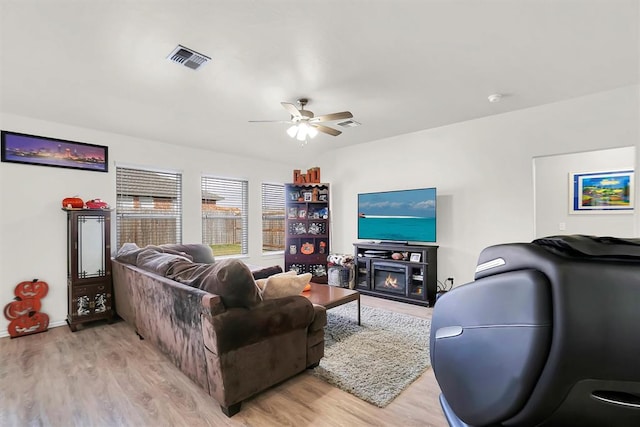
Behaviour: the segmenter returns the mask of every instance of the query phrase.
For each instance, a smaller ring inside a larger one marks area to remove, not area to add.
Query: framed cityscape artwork
[[[104,146],[19,133],[6,131],[1,131],[1,161],[34,165],[78,169],[102,172],[108,172],[108,147]]]

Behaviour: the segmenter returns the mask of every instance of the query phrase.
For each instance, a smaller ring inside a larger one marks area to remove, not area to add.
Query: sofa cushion
[[[145,270],[162,276],[166,276],[167,271],[173,264],[181,262],[192,264],[190,257],[183,253],[171,251],[164,252],[162,248],[152,246],[148,246],[138,253],[136,264],[139,267]]]
[[[116,253],[115,259],[119,261],[127,264],[136,265],[137,259],[138,254],[144,249],[139,247],[134,243],[124,243],[120,249]]]
[[[185,253],[189,255],[194,263],[205,263],[210,264],[214,262],[215,260],[212,250],[208,245],[202,244],[192,244],[166,244],[159,246],[166,251],[168,250],[172,251]]]
[[[202,280],[199,287],[201,289],[220,296],[225,306],[229,308],[234,307],[239,307],[250,308],[261,302],[261,297],[258,288],[248,267],[241,261],[234,259],[221,259],[210,265],[211,270],[208,273]]]
[[[263,279],[276,274],[283,272],[281,265],[276,265],[268,267],[261,267],[248,265],[253,275],[254,279],[258,280],[259,279]]]
[[[306,273],[298,275],[287,272],[270,276],[267,280],[262,291],[262,298],[265,300],[285,297],[286,296],[299,295],[312,278],[312,273]]]
[[[117,253],[115,259],[121,262],[133,265],[137,265],[137,259],[139,254],[144,251],[147,250],[155,251],[155,253],[166,253],[181,256],[190,260],[193,261],[192,255],[187,252],[180,250],[182,246],[190,246],[192,245],[163,245],[161,246],[149,245],[143,248],[138,247],[136,243],[124,243]],[[150,257],[152,252],[147,252],[146,258]],[[170,247],[175,246],[175,248]]]

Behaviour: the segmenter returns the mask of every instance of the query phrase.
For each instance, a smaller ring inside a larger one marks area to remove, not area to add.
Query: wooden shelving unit
[[[285,270],[295,270],[299,273],[312,273],[314,283],[327,283],[327,257],[329,253],[330,237],[329,184],[285,184],[285,193],[286,221],[285,228],[286,239],[285,254]]]

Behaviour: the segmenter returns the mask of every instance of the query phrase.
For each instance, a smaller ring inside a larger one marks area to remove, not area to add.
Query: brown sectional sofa
[[[239,412],[242,401],[319,363],[324,354],[324,327],[326,323],[326,313],[324,307],[312,305],[307,298],[297,295],[271,300],[259,301],[250,307],[229,307],[224,304],[225,297],[176,281],[135,265],[142,248],[136,251],[120,252],[112,264],[115,304],[118,315],[134,328],[139,336],[150,341],[189,377],[216,399],[227,417]],[[203,245],[180,245],[179,250],[186,253],[188,262],[203,261],[198,253],[210,249]],[[208,265],[196,266],[185,265],[187,269],[208,269]],[[184,271],[184,257],[177,261]]]

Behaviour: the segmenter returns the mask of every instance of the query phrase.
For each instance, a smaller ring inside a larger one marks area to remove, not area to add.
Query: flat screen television
[[[436,242],[436,188],[413,189],[358,194],[358,239],[407,242]]]

